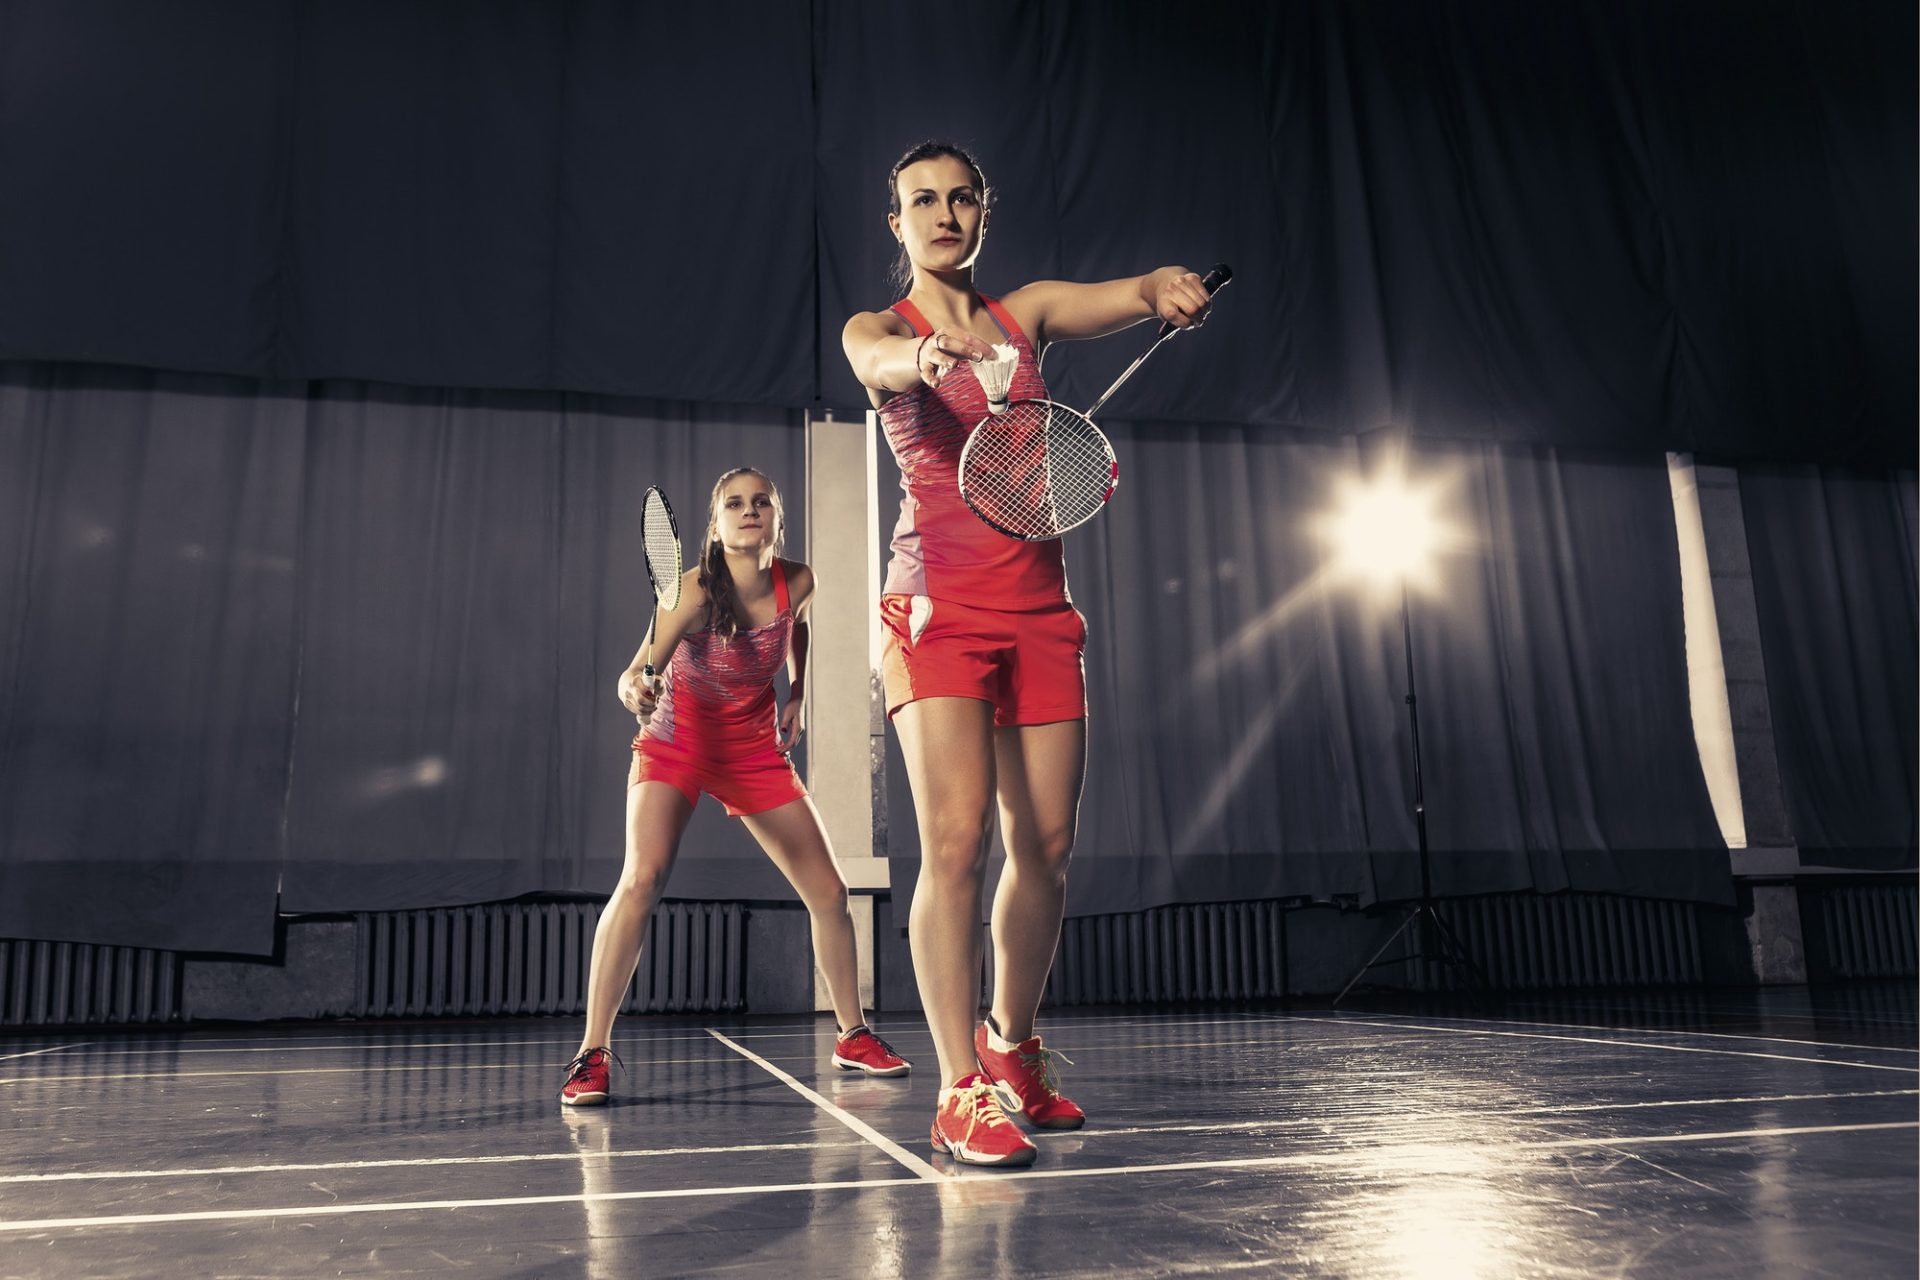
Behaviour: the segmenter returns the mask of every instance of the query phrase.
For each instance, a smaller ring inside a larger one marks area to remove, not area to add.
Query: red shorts
[[[1082,719],[1087,715],[1084,652],[1087,630],[1085,618],[1067,602],[1041,610],[1014,612],[986,609],[916,595],[886,594],[881,599],[881,619],[886,631],[883,676],[889,718],[909,702],[935,697],[965,697],[992,703],[996,726],[1032,725]]]
[[[648,781],[670,784],[696,806],[702,791],[720,800],[728,817],[741,817],[766,812],[807,796],[807,792],[788,758],[770,744],[728,756],[722,764],[706,753],[698,755],[672,744],[636,737],[627,787]]]

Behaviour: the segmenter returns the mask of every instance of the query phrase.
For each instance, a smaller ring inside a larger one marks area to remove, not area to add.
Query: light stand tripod
[[[1400,602],[1407,682],[1405,700],[1409,712],[1413,770],[1413,802],[1421,877],[1421,895],[1386,941],[1352,975],[1332,1003],[1337,1006],[1369,970],[1384,965],[1407,963],[1409,979],[1415,974],[1413,963],[1421,959],[1466,969],[1476,989],[1484,992],[1492,987],[1485,974],[1437,912],[1432,889],[1430,855],[1425,812],[1408,588],[1404,576],[1400,583]],[[1416,949],[1385,961],[1380,958],[1412,927]]]

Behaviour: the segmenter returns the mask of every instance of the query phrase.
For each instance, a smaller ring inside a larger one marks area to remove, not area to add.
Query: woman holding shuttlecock
[[[990,192],[978,162],[956,145],[928,141],[908,151],[888,174],[888,225],[901,247],[895,281],[906,293],[888,309],[853,315],[842,332],[845,353],[876,409],[902,474],[903,496],[881,608],[886,637],[883,671],[888,712],[898,732],[914,796],[923,853],[908,929],[917,979],[938,1055],[942,1087],[932,1128],[932,1146],[963,1162],[991,1165],[1031,1164],[1037,1149],[1006,1113],[1048,1130],[1079,1128],[1084,1112],[1060,1093],[1055,1059],[1033,1028],[1058,938],[1086,756],[1085,619],[1072,607],[1060,540],[1024,541],[999,533],[975,517],[960,496],[956,475],[970,428],[1015,400],[1046,399],[1039,363],[1049,343],[1104,335],[1155,317],[1182,329],[1202,319],[1209,299],[1199,276],[1178,265],[1103,283],[1035,282],[996,298],[978,292],[973,275],[990,219]],[[976,1022],[985,873],[995,805],[1008,858],[991,910],[996,982],[989,1016]]]

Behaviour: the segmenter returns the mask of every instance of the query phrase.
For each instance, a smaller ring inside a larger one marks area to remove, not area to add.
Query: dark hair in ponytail
[[[776,526],[772,552],[777,556],[783,547],[785,531],[783,503],[776,485],[758,468],[740,467],[724,472],[716,482],[712,492],[701,560],[699,583],[707,594],[707,628],[729,639],[748,626],[726,558],[725,551],[717,536],[719,505],[728,484],[742,475],[752,475],[765,482],[771,498]]]
[[[956,144],[940,140],[926,140],[910,149],[894,164],[887,177],[889,212],[897,216],[902,212],[898,182],[901,170],[921,161],[944,156],[957,159],[968,167],[973,176],[975,188],[982,211],[989,205],[989,189],[979,164],[970,153]],[[906,249],[902,244],[887,277],[898,293],[904,295],[911,286],[913,277],[912,264]]]

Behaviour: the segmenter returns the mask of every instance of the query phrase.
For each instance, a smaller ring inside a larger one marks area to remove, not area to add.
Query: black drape
[[[805,544],[804,446],[796,419],[773,411],[534,393],[434,392],[339,382],[308,385],[80,367],[0,365],[0,935],[259,954],[272,949],[276,885],[286,911],[371,910],[502,899],[533,891],[606,891],[619,874],[631,721],[612,689],[643,635],[650,598],[639,546],[637,494],[661,482],[677,502],[688,547],[698,545],[712,479],[742,462],[765,468],[786,493],[790,552]],[[792,893],[744,831],[709,802],[695,816],[667,891],[673,896],[787,898]]]
[[[1920,680],[1915,677],[1920,631],[1916,624],[1915,481],[1913,474],[1861,473],[1828,468],[1748,466],[1738,471],[1775,745],[1788,812],[1803,864],[1904,870],[1916,867],[1916,719],[1920,714]]]
[[[979,280],[996,292],[1038,277],[1107,278],[1168,262],[1232,261],[1241,273],[1205,352],[1174,352],[1115,409],[1144,420],[1224,421],[1356,432],[1390,420],[1424,435],[1912,466],[1915,449],[1915,15],[1912,5],[1713,0],[1677,5],[1517,0],[1137,4],[982,0],[949,30],[881,0],[730,6],[197,0],[157,7],[126,0],[6,0],[0,27],[0,358],[106,361],[267,377],[369,378],[416,385],[581,390],[705,402],[864,407],[838,349],[847,315],[887,303],[883,175],[895,155],[929,133],[977,145],[999,196]],[[1060,353],[1049,374],[1069,402],[1090,401],[1128,353],[1105,344]]]
[[[1344,484],[1374,473],[1374,447],[1240,428],[1129,424],[1115,428],[1123,485],[1110,510],[1068,542],[1073,597],[1089,618],[1089,767],[1068,910],[1093,915],[1176,902],[1299,897],[1407,898],[1420,892],[1399,600],[1331,576],[1332,547],[1320,522]],[[1728,859],[1700,770],[1688,698],[1677,541],[1664,456],[1606,457],[1510,446],[1417,444],[1408,469],[1415,482],[1434,485],[1452,541],[1411,603],[1435,891],[1443,894],[1572,889],[1719,902],[1731,899]],[[897,893],[917,874],[918,844],[896,754],[888,845]]]
[[[284,910],[373,909],[496,900],[538,890],[608,891],[619,874],[632,717],[615,701],[614,683],[644,636],[650,600],[640,547],[638,495],[647,483],[663,483],[676,507],[689,557],[701,539],[712,480],[735,464],[761,466],[784,490],[790,554],[804,545],[804,435],[792,418],[762,410],[635,403],[535,394],[412,392],[330,384],[309,405],[301,609],[300,701],[289,802]],[[673,896],[790,897],[791,891],[740,826],[707,801],[698,810],[667,892]]]
[[[270,952],[296,677],[296,607],[302,456],[299,402],[256,395],[228,379],[106,370],[0,365],[0,936],[69,939],[184,950]]]

